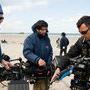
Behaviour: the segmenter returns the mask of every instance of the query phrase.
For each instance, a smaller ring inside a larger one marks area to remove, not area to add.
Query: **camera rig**
[[[21,80],[28,79],[32,85],[33,84],[38,80],[38,79],[51,77],[52,73],[52,69],[53,70],[51,65],[47,65],[46,67],[31,67],[31,64],[28,62],[26,62],[22,61],[22,58],[16,58],[18,59],[8,60],[10,62],[18,60],[19,62],[20,63],[15,63],[13,66],[10,70],[6,70],[5,68],[1,66],[0,69],[0,82],[4,81],[4,80],[8,81],[6,80]]]
[[[74,90],[88,90],[89,87],[90,89],[90,80],[89,82],[90,76],[90,58],[82,57],[74,57],[76,58],[71,58],[70,61],[70,66],[63,70],[61,72],[58,78],[60,80],[61,80],[65,77],[73,73],[74,75],[74,80],[71,81],[71,89]],[[58,62],[59,59],[60,61],[60,57],[58,56],[55,57],[56,62]],[[52,81],[51,84],[56,80],[56,79]]]
[[[70,59],[71,63],[73,63],[74,66],[73,67],[72,73],[74,74],[74,80],[71,81],[71,86],[72,90],[76,89],[76,90],[80,89],[78,90],[88,90],[90,87],[90,79],[89,81],[90,77],[90,58],[88,57],[89,58],[84,57],[80,58],[79,56],[78,58],[72,59]]]

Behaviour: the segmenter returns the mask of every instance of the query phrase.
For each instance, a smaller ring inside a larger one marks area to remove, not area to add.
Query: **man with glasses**
[[[52,61],[52,48],[49,37],[48,36],[48,23],[43,20],[40,20],[36,22],[32,27],[33,33],[25,39],[24,44],[23,53],[26,59],[29,61],[31,68],[34,67],[33,72],[36,68],[40,67],[38,68],[44,69],[42,68],[47,68],[47,65],[50,66]],[[46,79],[42,80],[43,79],[39,80],[38,79],[37,83],[34,84],[34,90],[47,90],[47,86],[45,84],[47,83],[48,84],[47,80]]]
[[[1,45],[0,48],[0,61],[8,71],[10,68],[11,67],[12,67],[11,63],[5,60],[4,61],[3,55],[1,51]],[[4,18],[3,15],[3,11],[1,5],[0,6],[0,25],[2,23]]]
[[[90,16],[84,16],[80,18],[77,23],[77,28],[78,26],[79,31],[81,34],[81,36],[74,45],[73,45],[65,56],[61,56],[59,61],[60,61],[57,66],[56,70],[51,80],[52,82],[57,76],[58,78],[59,73],[60,75],[61,70],[65,69],[66,67],[70,65],[70,60],[69,62],[70,58],[73,58],[79,56],[84,57],[82,56],[89,57],[90,57]],[[88,75],[90,78],[90,63],[88,66]]]

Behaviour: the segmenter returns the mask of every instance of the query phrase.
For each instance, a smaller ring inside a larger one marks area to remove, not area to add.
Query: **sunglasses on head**
[[[90,30],[90,29],[89,27],[86,31],[79,32],[83,35],[88,33],[87,32]]]

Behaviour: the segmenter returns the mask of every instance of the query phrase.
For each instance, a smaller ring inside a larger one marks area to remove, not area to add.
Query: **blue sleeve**
[[[1,47],[0,45],[0,62],[2,60],[2,56]]]
[[[50,51],[49,55],[48,64],[51,64],[52,62],[52,60],[53,52],[52,47],[50,43]]]
[[[0,14],[3,15],[3,12],[1,4],[0,5]]]
[[[23,54],[26,59],[36,64],[37,64],[37,61],[41,58],[39,57],[36,55],[35,55],[33,51],[34,51],[33,39],[29,37],[28,36],[24,42]]]

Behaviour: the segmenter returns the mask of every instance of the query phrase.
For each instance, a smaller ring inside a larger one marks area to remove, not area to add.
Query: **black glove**
[[[10,59],[10,57],[8,55],[2,54],[3,59],[7,61],[11,60]]]

